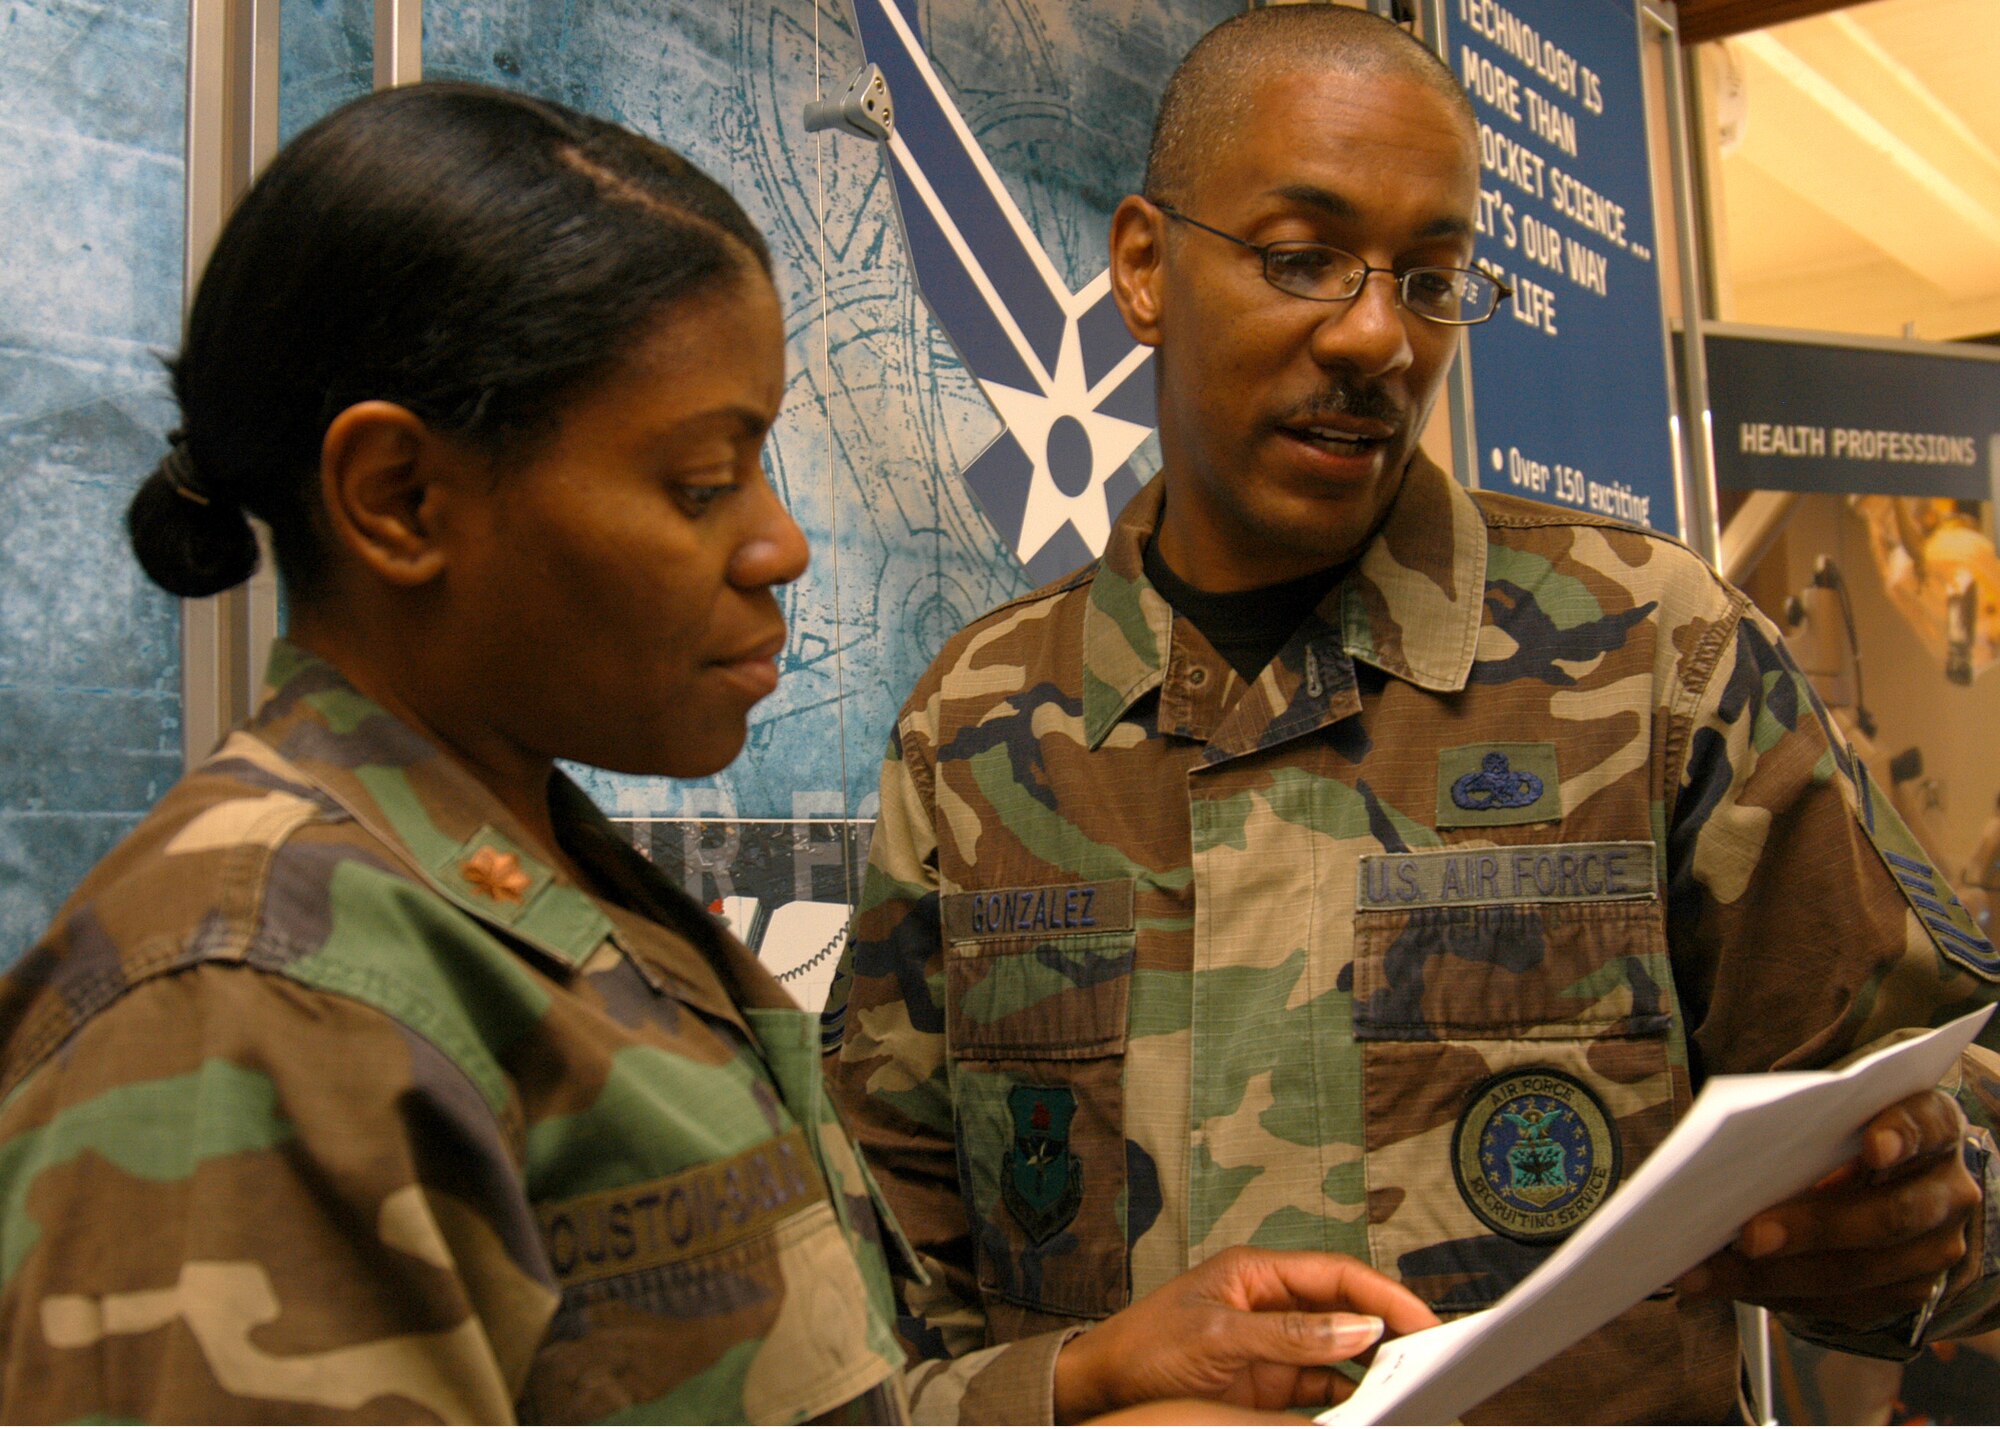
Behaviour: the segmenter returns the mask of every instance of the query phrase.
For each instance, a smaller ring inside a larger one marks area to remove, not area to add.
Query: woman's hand
[[[1058,1422],[1071,1422],[1149,1400],[1198,1397],[1261,1411],[1328,1404],[1346,1396],[1348,1381],[1331,1367],[1368,1350],[1388,1331],[1406,1333],[1439,1323],[1424,1303],[1401,1285],[1349,1257],[1324,1253],[1234,1248],[1211,1258],[1064,1345],[1055,1366],[1054,1405]]]

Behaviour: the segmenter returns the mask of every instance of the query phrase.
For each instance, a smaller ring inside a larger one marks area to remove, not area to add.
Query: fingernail
[[[1336,1315],[1329,1318],[1334,1354],[1341,1358],[1347,1358],[1366,1350],[1381,1338],[1385,1327],[1382,1318],[1371,1316]]]
[[[1739,1245],[1739,1252],[1747,1259],[1757,1259],[1770,1255],[1783,1248],[1787,1238],[1783,1225],[1773,1222],[1752,1222],[1743,1232]]]
[[[1906,1155],[1907,1140],[1901,1132],[1888,1128],[1880,1128],[1870,1134],[1870,1148],[1871,1158],[1879,1168],[1886,1168],[1900,1162]]]

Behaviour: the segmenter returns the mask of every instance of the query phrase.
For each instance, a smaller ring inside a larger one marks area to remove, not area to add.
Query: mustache
[[[1316,425],[1328,418],[1344,416],[1402,426],[1407,416],[1406,409],[1379,386],[1346,381],[1338,381],[1328,389],[1301,402],[1283,417],[1282,425],[1298,427]]]

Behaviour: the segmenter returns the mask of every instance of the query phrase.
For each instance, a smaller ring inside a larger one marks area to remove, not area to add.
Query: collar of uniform
[[[1157,523],[1164,499],[1164,481],[1156,475],[1127,505],[1112,527],[1103,556],[1089,585],[1082,641],[1082,693],[1086,747],[1096,749],[1133,704],[1165,680],[1174,623],[1174,611],[1143,573],[1143,546]]]
[[[428,885],[458,908],[574,970],[612,933],[612,925],[590,897],[563,876],[549,857],[492,794],[460,765],[358,691],[332,666],[280,639],[271,649],[264,700],[248,727],[387,845],[399,851]],[[573,801],[556,800],[557,815]]]
[[[1330,684],[1353,682],[1334,673],[1332,642],[1347,656],[1430,691],[1462,691],[1469,678],[1482,619],[1487,546],[1484,520],[1470,495],[1419,451],[1383,524],[1364,551],[1354,573],[1335,590],[1258,680],[1277,725],[1251,743],[1267,743],[1270,733],[1297,734],[1291,712],[1302,684],[1315,711],[1292,711],[1315,725],[1330,713],[1342,718],[1345,701],[1326,696]],[[1157,475],[1117,518],[1089,592],[1082,646],[1085,735],[1093,750],[1141,696],[1166,682],[1176,634],[1174,612],[1143,575],[1143,550],[1164,506],[1164,482]]]
[[[1488,543],[1485,522],[1473,498],[1422,452],[1416,453],[1384,523],[1365,550],[1354,574],[1341,586],[1340,629],[1344,649],[1353,658],[1421,688],[1441,692],[1463,691],[1469,679],[1483,618]]]

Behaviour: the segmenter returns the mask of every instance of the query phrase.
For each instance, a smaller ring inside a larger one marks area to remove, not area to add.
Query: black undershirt
[[[1204,591],[1189,584],[1172,571],[1158,551],[1155,539],[1148,539],[1143,552],[1143,568],[1147,579],[1179,614],[1190,621],[1245,681],[1255,680],[1348,569],[1344,563],[1281,583],[1246,591],[1220,593]]]

